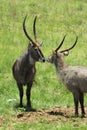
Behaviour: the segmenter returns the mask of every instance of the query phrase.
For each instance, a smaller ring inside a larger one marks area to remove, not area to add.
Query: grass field
[[[65,34],[67,34],[64,44],[62,48],[66,48],[70,46],[74,43],[76,35],[79,37],[78,42],[75,48],[71,51],[69,55],[65,60],[70,65],[78,65],[87,66],[87,8],[87,1],[85,0],[28,0],[1,0],[0,3],[0,130],[82,130],[87,130],[87,117],[84,119],[72,117],[74,114],[74,106],[73,99],[72,95],[58,79],[56,73],[54,66],[48,63],[36,63],[37,72],[35,80],[36,81],[33,85],[31,93],[31,97],[32,105],[38,112],[25,112],[25,109],[16,108],[16,106],[19,102],[19,95],[15,80],[13,78],[11,69],[14,62],[24,51],[28,45],[28,41],[23,32],[22,25],[23,20],[26,14],[28,14],[26,24],[29,34],[33,37],[32,25],[34,17],[37,15],[37,26],[36,24],[38,40],[43,41],[43,45],[42,49],[45,56],[47,58],[58,45],[62,39]],[[61,108],[62,114],[53,114],[53,116],[46,113],[52,109],[58,107],[57,111]],[[63,112],[62,109],[67,111],[70,107],[71,112],[67,114],[69,115],[68,119],[66,116],[62,116]],[[87,105],[87,97],[85,94],[85,108]],[[26,96],[24,96],[24,105],[26,105]],[[26,87],[23,88],[26,89]]]

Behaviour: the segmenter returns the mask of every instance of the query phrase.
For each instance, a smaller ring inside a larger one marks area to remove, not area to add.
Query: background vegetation
[[[23,111],[24,113],[24,109],[19,109],[15,107],[19,102],[19,95],[17,87],[12,75],[12,71],[11,69],[14,62],[24,51],[28,44],[28,41],[23,32],[22,25],[23,20],[26,14],[28,14],[26,25],[29,33],[33,38],[32,26],[34,17],[37,15],[38,16],[36,28],[37,28],[37,34],[39,41],[43,41],[43,45],[42,49],[45,56],[47,58],[58,45],[62,39],[65,34],[67,34],[64,44],[62,48],[66,48],[72,45],[75,40],[76,35],[78,35],[79,39],[77,44],[75,48],[71,51],[68,57],[66,57],[66,62],[70,65],[80,65],[87,66],[87,9],[87,0],[6,0],[0,0],[0,123],[0,130],[17,130],[21,129],[26,130],[30,129],[31,130],[44,130],[48,129],[52,130],[61,129],[70,129],[68,130],[74,129],[73,122],[69,123],[62,123],[62,122],[54,124],[47,124],[46,122],[38,123],[34,123],[30,124],[16,121],[13,117],[16,117],[19,112]],[[55,70],[54,66],[48,63],[40,64],[42,63],[37,63],[36,68],[37,66],[36,82],[33,84],[31,96],[32,106],[38,110],[41,109],[48,109],[57,106],[62,106],[62,107],[66,106],[70,107],[74,106],[73,99],[72,95],[58,79]],[[86,129],[86,124],[82,124],[75,129]],[[87,96],[85,96],[85,106],[87,106]],[[26,96],[24,96],[24,104],[26,104]],[[26,89],[26,87],[23,88]],[[3,124],[2,122],[3,119]]]

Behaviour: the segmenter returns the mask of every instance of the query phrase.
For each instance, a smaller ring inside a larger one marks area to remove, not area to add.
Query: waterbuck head
[[[59,50],[61,46],[62,46],[66,36],[66,34],[63,38],[63,39],[58,47],[54,50],[52,54],[47,60],[48,62],[52,63],[57,66],[60,65],[58,66],[63,67],[65,65],[64,60],[64,56],[68,56],[70,50],[74,48],[77,42],[78,38],[77,36],[76,39],[74,43],[70,48],[60,51]]]
[[[29,55],[33,61],[36,61],[45,62],[45,59],[43,54],[40,48],[42,44],[43,43],[41,43],[37,40],[36,29],[35,27],[37,16],[34,18],[33,29],[34,36],[35,40],[33,40],[27,32],[26,29],[25,23],[27,16],[28,15],[26,15],[23,22],[23,29],[26,36],[30,42],[29,46],[28,47],[28,51]]]

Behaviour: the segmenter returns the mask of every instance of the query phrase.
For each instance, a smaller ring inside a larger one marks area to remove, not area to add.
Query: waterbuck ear
[[[33,44],[30,40],[30,45],[33,46]]]
[[[65,51],[64,53],[63,51],[64,56],[68,56],[69,55],[69,51]]]
[[[44,42],[40,42],[40,46],[42,47],[43,43]]]
[[[30,41],[30,45],[31,47],[35,47],[37,46]]]
[[[58,53],[54,51],[56,50],[52,50],[53,55],[54,54],[56,54]]]

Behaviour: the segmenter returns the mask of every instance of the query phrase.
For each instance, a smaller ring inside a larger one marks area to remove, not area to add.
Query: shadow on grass
[[[63,114],[65,113],[61,112],[52,111],[50,112],[46,112],[50,115],[58,116],[59,115],[67,118],[71,117]]]
[[[86,118],[86,116],[79,116],[71,115],[73,116],[64,115],[66,114],[62,112],[53,111],[49,112],[46,112],[50,115],[59,116],[57,115],[62,116],[66,118],[80,118],[78,117],[82,118]]]
[[[13,107],[15,108],[25,112],[36,112],[36,109],[35,109],[31,107],[25,106],[21,106],[18,104],[17,104]]]

